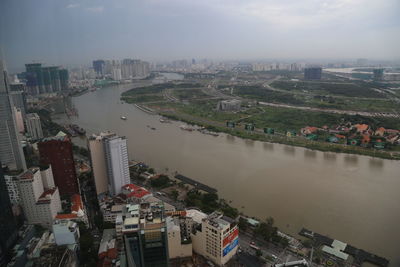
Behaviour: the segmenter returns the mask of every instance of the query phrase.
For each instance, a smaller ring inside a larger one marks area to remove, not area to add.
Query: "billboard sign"
[[[225,238],[223,240],[223,247],[224,247],[228,244],[232,242],[238,235],[239,231],[237,227],[236,229]]]
[[[227,246],[227,247],[223,249],[223,256],[225,256],[237,246],[239,241],[239,238],[237,238],[232,242]]]

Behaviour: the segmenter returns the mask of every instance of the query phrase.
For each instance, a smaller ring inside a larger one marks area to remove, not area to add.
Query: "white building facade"
[[[191,236],[193,244],[193,251],[212,261],[219,266],[226,264],[237,252],[239,241],[238,236],[239,232],[237,224],[230,218],[223,216],[221,213],[215,212],[202,219],[201,227],[194,231],[193,231]]]
[[[29,224],[40,224],[46,227],[51,227],[54,219],[58,212],[62,212],[61,203],[58,188],[54,187],[49,189],[44,189],[41,173],[39,168],[35,167],[23,172],[18,178],[18,188],[20,196],[20,202],[23,208],[24,213]]]
[[[190,237],[190,233],[185,228],[183,222],[181,227],[181,222],[180,218],[170,216],[166,218],[167,231],[168,239],[168,251],[170,259],[192,257],[192,243]]]
[[[26,124],[27,132],[29,135],[33,140],[37,140],[43,138],[43,133],[41,125],[40,118],[37,113],[30,113],[26,115]]]
[[[104,138],[113,136],[116,134],[109,132],[105,132],[97,135],[93,135],[89,138],[88,143],[89,148],[90,152],[92,167],[96,190],[97,195],[99,195],[108,192],[108,182],[107,163],[105,155],[104,144]]]
[[[113,136],[104,138],[104,147],[107,166],[108,180],[108,188],[111,195],[116,195],[121,193],[121,188],[125,185],[130,183],[129,164],[128,160],[128,156],[127,141],[125,137]]]

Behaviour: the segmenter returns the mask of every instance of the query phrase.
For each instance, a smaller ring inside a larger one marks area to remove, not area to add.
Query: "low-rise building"
[[[104,229],[101,241],[100,242],[98,253],[98,257],[99,261],[98,266],[111,266],[109,263],[117,260],[119,255],[118,254],[118,249],[116,237],[116,230],[114,229]]]
[[[219,111],[240,111],[241,107],[241,101],[236,99],[232,99],[228,100],[222,100],[217,103],[217,105],[216,109]]]
[[[81,196],[78,194],[74,194],[76,195],[72,195],[70,200],[71,202],[71,209],[69,213],[61,213],[57,214],[55,218],[59,220],[69,220],[80,221],[86,224],[88,224],[88,220],[82,200]]]
[[[55,220],[52,227],[53,232],[54,236],[55,242],[58,246],[63,245],[65,245],[78,244],[80,235],[79,228],[77,223],[69,220]]]

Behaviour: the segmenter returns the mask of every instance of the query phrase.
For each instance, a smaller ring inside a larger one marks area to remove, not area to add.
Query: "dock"
[[[146,106],[137,104],[134,104],[134,106],[140,110],[149,114],[152,114],[153,115],[157,113],[152,109]]]
[[[350,255],[354,258],[353,265],[357,266],[361,266],[364,262],[368,262],[373,264],[377,266],[386,267],[389,265],[389,260],[371,253],[347,244],[343,252]],[[334,240],[334,239],[328,237],[311,231],[307,229],[302,228],[299,234],[304,237],[312,239],[317,242],[318,246],[326,245],[330,247]]]
[[[188,177],[184,176],[180,174],[176,174],[174,177],[179,180],[180,180],[185,183],[189,184],[195,187],[196,189],[204,191],[208,193],[217,193],[217,189],[215,189],[206,185],[196,181]]]

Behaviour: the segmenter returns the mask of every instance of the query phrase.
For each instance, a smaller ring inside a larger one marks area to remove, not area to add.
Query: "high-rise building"
[[[17,238],[17,226],[12,210],[12,208],[7,188],[4,176],[3,170],[0,166],[0,265],[4,267],[10,259],[8,251],[13,245]],[[1,167],[1,161],[0,164]]]
[[[30,113],[26,115],[26,127],[27,132],[32,139],[33,140],[37,140],[43,138],[43,132],[42,130],[40,118],[38,114],[34,113]]]
[[[320,80],[322,75],[322,68],[320,67],[307,67],[309,68],[305,68],[304,73],[304,79],[309,80]]]
[[[18,186],[20,194],[21,204],[28,223],[33,224],[40,224],[46,227],[51,227],[54,219],[58,213],[62,211],[59,192],[57,187],[49,188],[44,188],[43,181],[39,167],[35,167],[27,170],[18,177]]]
[[[23,114],[20,108],[13,107],[13,108],[17,130],[20,133],[24,133],[25,131],[24,121]]]
[[[163,202],[155,202],[153,203],[142,203],[138,205],[126,205],[123,210],[123,214],[121,220],[122,227],[119,228],[122,233],[128,267],[163,266],[169,266],[168,245],[168,241],[167,232],[164,214],[164,206]]]
[[[26,91],[26,85],[24,83],[18,82],[14,82],[16,83],[11,83],[10,86],[10,90],[11,92],[16,91],[20,91],[25,93]]]
[[[89,151],[90,149],[91,162],[94,179],[96,190],[97,195],[103,194],[108,192],[108,182],[107,163],[105,153],[104,142],[104,138],[113,136],[116,134],[108,132],[98,134],[97,135],[93,135],[89,138],[88,143]]]
[[[121,74],[123,79],[146,78],[149,75],[150,71],[150,66],[148,62],[146,62],[139,60],[129,59],[125,59],[122,61],[121,70]]]
[[[45,92],[50,93],[60,91],[62,87],[60,78],[63,72],[68,71],[64,69],[59,69],[59,67],[55,66],[51,66],[49,67],[42,67],[43,79],[44,86],[45,90]]]
[[[373,72],[373,79],[377,81],[382,81],[384,78],[384,69],[374,69]]]
[[[130,183],[129,163],[128,158],[127,141],[125,137],[113,136],[104,138],[104,148],[107,167],[108,181],[108,188],[111,195],[116,195],[120,193],[122,186]]]
[[[42,64],[40,63],[33,63],[29,64],[25,64],[26,70],[26,81],[27,79],[26,86],[27,84],[29,94],[34,95],[45,93],[44,78],[43,79]]]
[[[20,172],[16,172],[14,173],[5,173],[4,177],[5,179],[10,200],[12,205],[19,205],[20,201],[20,196],[18,186],[18,177],[20,174]]]
[[[61,90],[64,91],[69,89],[69,73],[67,69],[60,69],[59,72],[60,82]]]
[[[121,68],[119,67],[112,67],[112,79],[118,81],[122,79]]]
[[[53,171],[55,184],[59,189],[61,196],[79,194],[80,192],[75,167],[72,148],[72,144],[70,140],[67,136],[54,136],[56,137],[44,138],[38,143],[38,147],[40,156],[40,164],[51,165]]]
[[[168,238],[168,250],[169,258],[172,259],[179,258],[179,259],[192,257],[192,246],[191,235],[190,237],[191,232],[187,228],[185,222],[186,220],[180,216],[170,216],[166,217],[166,221]]]
[[[25,159],[20,141],[20,137],[16,127],[16,123],[12,107],[10,101],[7,77],[7,72],[6,72],[2,61],[0,59],[0,160],[3,164],[8,166],[8,168],[12,170],[21,169],[26,169]]]
[[[69,75],[67,69],[61,69],[57,66],[43,67],[41,63],[34,63],[32,64],[26,64],[26,70],[25,77],[27,81],[26,83],[28,94],[33,95],[48,93],[57,92],[61,90],[68,90]]]
[[[95,72],[96,72],[98,76],[102,76],[103,74],[103,70],[105,63],[105,61],[103,60],[94,60],[93,63],[93,68]]]
[[[20,109],[23,115],[24,117],[27,109],[26,94],[24,91],[9,91],[10,102],[12,107],[18,108]]]
[[[194,230],[191,236],[192,240],[193,250],[197,253],[212,261],[218,265],[221,266],[225,264],[235,255],[238,248],[238,238],[239,230],[236,222],[232,219],[223,215],[222,213],[214,212],[201,220],[201,224],[194,225]]]

